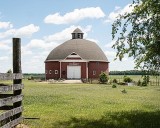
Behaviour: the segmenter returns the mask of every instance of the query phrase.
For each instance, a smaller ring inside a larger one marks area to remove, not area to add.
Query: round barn
[[[52,50],[49,54],[45,61],[46,79],[61,79],[59,78],[66,79],[81,79],[98,78],[100,73],[103,72],[109,73],[109,62],[103,51],[101,49],[96,43],[82,38],[84,33],[78,28],[73,31],[72,35],[72,39],[69,40],[60,45]]]

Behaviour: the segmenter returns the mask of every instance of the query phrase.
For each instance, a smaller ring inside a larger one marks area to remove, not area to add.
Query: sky
[[[21,44],[22,52],[21,57],[22,73],[45,73],[45,67],[44,62],[48,55],[54,48],[68,40],[71,39],[71,34],[76,28],[80,28],[84,33],[84,38],[93,41],[97,43],[102,50],[103,50],[109,61],[109,70],[112,71],[133,70],[135,65],[134,64],[134,60],[125,56],[122,61],[117,60],[113,61],[116,55],[116,50],[111,48],[115,41],[112,38],[111,32],[112,30],[112,24],[118,15],[133,10],[129,6],[132,2],[132,0],[69,0],[18,0],[5,0],[0,2],[0,72],[3,73],[7,72],[10,69],[12,69],[12,38],[21,38]]]

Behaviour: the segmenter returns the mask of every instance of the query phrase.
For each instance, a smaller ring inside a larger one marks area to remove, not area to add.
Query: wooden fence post
[[[4,73],[0,73],[0,80],[13,80],[13,84],[12,85],[8,85],[4,83],[0,84],[0,110],[2,110],[0,113],[0,127],[3,128],[12,128],[19,124],[23,119],[22,114],[23,109],[22,104],[22,99],[23,95],[21,94],[24,86],[22,83],[22,79],[21,62],[21,45],[20,38],[13,38],[13,74]],[[6,92],[11,92],[9,91],[13,91],[13,93],[8,93]],[[3,111],[6,110],[8,111]]]
[[[21,39],[19,38],[13,38],[13,73],[22,73],[21,66]],[[22,91],[22,89],[18,89],[20,90],[14,90],[13,94],[14,96],[21,95]],[[15,102],[13,105],[13,108],[16,108],[21,106],[22,105],[22,101],[17,101],[19,102]],[[22,79],[14,79],[13,82],[13,84],[22,84]],[[15,115],[14,114],[13,119],[19,118],[22,114],[23,113],[19,113]]]

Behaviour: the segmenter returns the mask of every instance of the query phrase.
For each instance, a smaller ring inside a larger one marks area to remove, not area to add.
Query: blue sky
[[[102,49],[106,55],[110,62],[110,70],[130,70],[134,69],[134,63],[133,59],[126,56],[122,62],[118,61],[119,60],[113,61],[115,57],[116,51],[111,48],[111,47],[114,42],[111,35],[111,27],[113,22],[118,14],[122,14],[127,11],[128,12],[132,10],[129,6],[130,3],[132,3],[132,0],[91,0],[84,1],[80,0],[63,0],[59,1],[53,0],[15,0],[13,1],[7,0],[3,1],[0,1],[0,72],[5,72],[9,69],[12,69],[12,38],[15,37],[21,38],[22,52],[22,71],[25,73],[44,73],[44,62],[47,56],[51,50],[60,44],[67,40],[71,39],[71,34],[74,29],[78,27],[84,32],[84,38],[90,40],[95,41]]]

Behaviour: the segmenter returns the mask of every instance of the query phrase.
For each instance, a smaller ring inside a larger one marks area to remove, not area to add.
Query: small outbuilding
[[[46,79],[61,79],[59,78],[66,79],[81,79],[98,78],[100,73],[105,71],[108,75],[109,69],[109,62],[103,51],[101,49],[96,43],[82,38],[84,33],[78,28],[73,31],[72,35],[72,39],[68,40],[52,50],[49,54],[45,61],[45,65]]]

